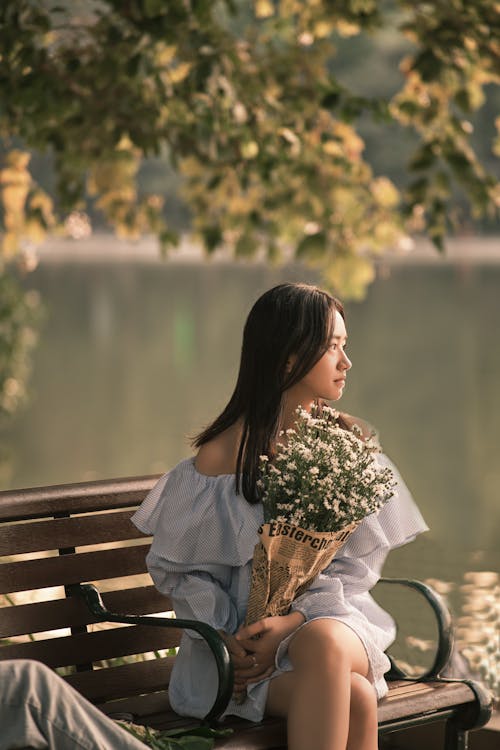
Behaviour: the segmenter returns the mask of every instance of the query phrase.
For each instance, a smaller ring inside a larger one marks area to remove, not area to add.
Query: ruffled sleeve
[[[410,542],[419,534],[429,529],[424,520],[398,470],[385,454],[377,454],[377,461],[381,466],[392,468],[396,481],[394,494],[378,513],[369,514],[349,537],[346,543],[332,562],[316,579],[306,593],[296,599],[292,605],[292,609],[301,611],[308,620],[322,615],[347,613],[349,606],[347,601],[350,597],[365,593],[371,589],[379,579],[384,562],[390,550]]]
[[[389,551],[412,541],[419,534],[429,529],[423,518],[397,468],[387,455],[381,453],[376,455],[377,463],[383,468],[387,467],[392,470],[396,483],[393,496],[382,508],[378,513],[368,515],[349,537],[341,552],[342,557],[366,557],[377,549]]]
[[[171,597],[177,617],[202,620],[218,629],[233,633],[238,627],[237,604],[230,595],[235,568],[239,568],[252,559],[258,528],[263,519],[261,506],[250,505],[242,496],[235,494],[233,474],[210,477],[197,473],[192,459],[187,459],[161,478],[131,519],[142,532],[153,535],[153,542],[146,559],[150,574],[159,591]]]

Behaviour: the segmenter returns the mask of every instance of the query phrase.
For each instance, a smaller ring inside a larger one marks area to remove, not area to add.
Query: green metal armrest
[[[400,578],[381,578],[379,583],[397,584],[412,588],[424,596],[434,613],[437,621],[438,631],[438,641],[436,653],[431,667],[417,679],[423,681],[437,678],[448,663],[452,652],[454,638],[451,614],[443,600],[429,585],[416,580]],[[393,659],[389,656],[391,663],[391,669],[387,675],[387,679],[414,679],[394,663]]]
[[[418,681],[433,681],[441,683],[461,683],[467,685],[476,697],[474,702],[456,708],[446,724],[444,750],[464,750],[468,747],[467,740],[468,731],[482,727],[489,721],[492,713],[492,696],[486,688],[479,682],[473,679],[449,678],[441,676],[442,670],[448,665],[452,651],[454,639],[452,620],[450,612],[443,600],[432,587],[420,581],[408,579],[390,578],[381,578],[380,583],[398,584],[414,589],[423,596],[431,607],[436,617],[438,629],[438,643],[433,663],[429,669],[418,677]],[[391,669],[386,676],[389,680],[405,679],[414,680],[414,676],[409,675],[396,665],[390,655]]]
[[[107,610],[96,587],[91,584],[80,584],[79,592],[91,613],[101,621],[105,621],[128,624],[182,629],[196,631],[206,641],[214,656],[218,674],[218,686],[217,693],[214,703],[203,721],[209,723],[215,722],[222,714],[226,708],[232,695],[234,675],[232,662],[226,645],[220,634],[213,628],[207,624],[199,621],[174,618],[169,618],[150,616],[138,616],[112,613]]]

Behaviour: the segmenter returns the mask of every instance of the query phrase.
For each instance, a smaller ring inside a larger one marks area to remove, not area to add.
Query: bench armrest
[[[234,675],[232,662],[226,645],[220,634],[211,626],[201,621],[151,616],[141,616],[112,613],[107,610],[100,594],[96,587],[91,584],[81,584],[78,589],[78,595],[82,597],[91,613],[100,621],[105,621],[128,624],[182,629],[196,631],[206,641],[215,659],[218,675],[218,686],[217,693],[214,703],[203,721],[209,723],[215,722],[225,710],[232,696]]]
[[[414,589],[423,596],[431,607],[436,618],[438,630],[438,641],[436,653],[431,667],[417,679],[424,680],[437,678],[448,663],[452,652],[453,644],[453,630],[451,614],[443,599],[429,585],[417,580],[398,578],[381,578],[378,583],[399,584]],[[387,679],[403,679],[411,677],[396,665],[390,655],[391,669],[387,675]]]

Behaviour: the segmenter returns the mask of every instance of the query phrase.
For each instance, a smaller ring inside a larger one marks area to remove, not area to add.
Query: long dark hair
[[[282,398],[284,392],[303,378],[325,353],[332,339],[336,310],[344,317],[343,304],[328,293],[314,286],[300,283],[283,283],[267,291],[256,301],[249,314],[244,329],[239,372],[234,392],[222,413],[193,440],[193,446],[197,448],[211,440],[241,419],[242,433],[236,464],[236,488],[251,504],[260,500],[256,484],[259,471],[259,456],[263,454],[272,456],[274,444],[283,425]],[[293,366],[287,368],[291,355],[295,355]]]

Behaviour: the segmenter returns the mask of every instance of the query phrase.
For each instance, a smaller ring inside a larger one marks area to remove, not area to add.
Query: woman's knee
[[[324,618],[309,622],[300,629],[290,642],[289,653],[294,668],[300,669],[303,667],[317,669],[334,667],[338,670],[344,666],[347,670],[361,674],[367,674],[368,668],[368,662],[365,649],[361,641],[351,628],[339,621]]]

